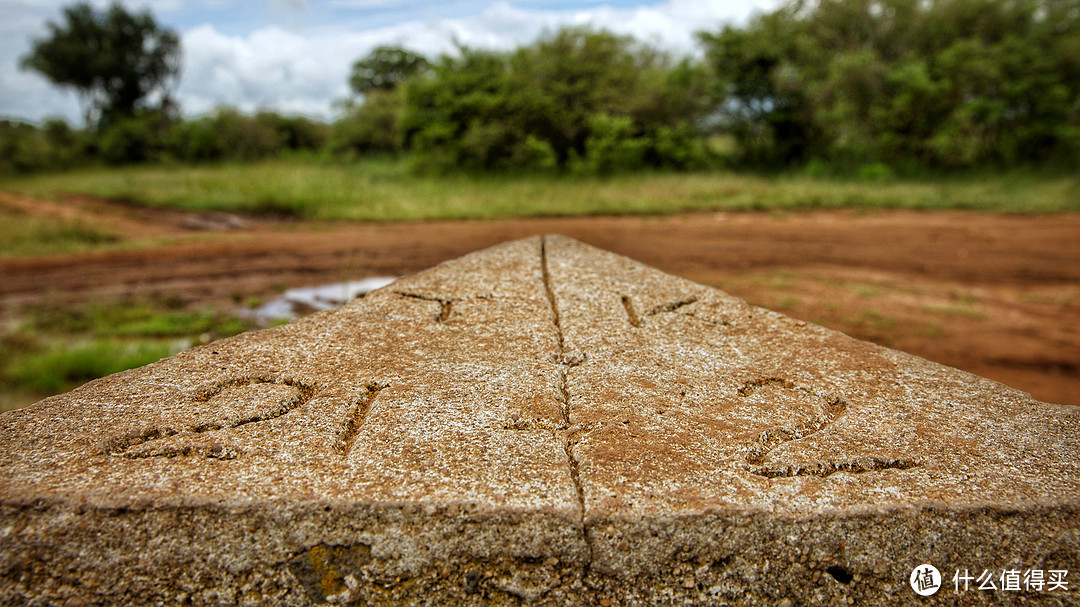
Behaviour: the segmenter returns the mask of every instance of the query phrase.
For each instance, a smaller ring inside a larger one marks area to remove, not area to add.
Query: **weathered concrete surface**
[[[506,243],[396,282],[341,309],[214,343],[0,416],[0,604],[600,604],[794,604],[842,601],[873,604],[1030,602],[1075,605],[1080,593],[1080,410],[1042,403],[997,383],[794,320],[569,239],[549,236]],[[1069,569],[1069,591],[954,591],[950,576],[955,569]],[[948,579],[939,594],[922,600],[907,585],[913,566],[934,563]]]

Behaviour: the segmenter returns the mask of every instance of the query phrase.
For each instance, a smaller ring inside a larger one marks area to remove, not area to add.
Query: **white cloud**
[[[62,8],[72,4],[72,0],[0,0],[0,65],[0,118],[12,118],[36,121],[51,117],[62,117],[75,124],[81,124],[82,117],[76,94],[70,89],[57,87],[35,72],[21,70],[19,66],[22,57],[30,53],[32,40],[47,36],[46,22],[62,23]],[[133,9],[150,9],[155,15],[183,7],[183,0],[151,0],[126,4]],[[91,3],[95,8],[102,9],[109,7],[110,0],[95,0]]]
[[[4,58],[0,66],[0,118],[18,118],[35,120],[49,116],[62,116],[76,121],[80,114],[76,98],[72,92],[55,89],[49,81],[33,72],[22,71],[19,67],[22,57],[29,53],[32,39],[46,35],[45,20],[54,19],[57,8],[48,3],[25,2],[0,2],[0,14],[4,14],[4,19],[0,19],[0,57]]]
[[[391,8],[398,4],[398,0],[330,0],[330,5],[333,6],[347,8],[360,8],[364,9],[377,8]]]
[[[722,22],[745,19],[751,10],[772,8],[777,0],[669,0],[651,5],[625,9],[590,3],[583,9],[558,11],[521,8],[503,0],[499,0],[464,18],[438,18],[415,10],[416,19],[383,28],[357,31],[332,23],[302,28],[264,27],[242,35],[227,34],[211,23],[182,31],[183,70],[177,96],[187,116],[205,113],[222,104],[250,111],[260,108],[331,118],[333,102],[349,95],[347,80],[353,62],[380,44],[401,45],[433,57],[453,50],[455,39],[468,46],[507,49],[533,40],[542,33],[566,25],[587,25],[629,35],[676,52],[694,52],[694,31],[717,28]],[[13,58],[0,65],[0,115],[17,115],[34,119],[59,114],[78,120],[78,109],[73,93],[60,93],[40,77],[16,71]],[[28,44],[25,30],[21,32],[22,43],[0,42],[0,57],[9,58],[25,54]],[[395,4],[387,0],[331,0],[330,5],[377,9]],[[135,6],[149,6],[156,11],[177,10],[180,0],[149,0]],[[309,4],[302,0],[269,0],[272,5],[303,9]],[[56,8],[44,9],[55,16]],[[49,0],[48,6],[63,4]],[[0,6],[13,4],[0,0]],[[43,21],[37,16],[38,29]]]
[[[204,25],[183,33],[184,69],[178,95],[181,105],[188,115],[205,113],[220,105],[234,105],[245,111],[263,108],[302,113],[329,118],[333,112],[333,102],[349,96],[348,78],[353,62],[380,44],[397,44],[433,57],[452,50],[456,39],[469,46],[509,48],[535,37],[546,24],[553,25],[558,21],[552,17],[541,19],[500,2],[469,19],[415,21],[361,33],[327,30],[302,35],[275,27],[261,29],[243,37],[225,35],[212,26]]]
[[[198,27],[183,34],[184,68],[178,94],[181,105],[188,114],[204,113],[220,105],[234,105],[247,112],[263,107],[289,112],[327,115],[330,101],[347,95],[347,77],[351,62],[339,60],[343,53],[348,53],[350,45],[340,39],[309,38],[274,27],[259,30],[245,37],[229,37],[208,25]]]
[[[505,1],[494,2],[476,14],[462,18],[417,20],[359,33],[328,30],[303,37],[276,29],[262,30],[244,39],[210,35],[210,31],[196,30],[184,35],[187,64],[200,67],[185,73],[181,102],[189,112],[205,112],[216,103],[234,103],[245,109],[269,107],[283,111],[297,111],[325,117],[332,115],[332,102],[348,96],[347,78],[353,62],[380,44],[397,44],[431,56],[453,51],[455,40],[467,46],[506,49],[530,42],[543,33],[567,25],[587,25],[629,35],[677,53],[695,52],[695,31],[718,28],[721,23],[745,18],[749,13],[747,3],[727,0],[671,0],[655,5],[621,10],[604,5],[571,11],[545,11],[518,8]],[[337,0],[343,4],[371,6],[385,5],[387,0]],[[775,0],[754,0],[753,8],[761,10],[774,6]],[[204,76],[211,65],[213,70],[209,77]]]

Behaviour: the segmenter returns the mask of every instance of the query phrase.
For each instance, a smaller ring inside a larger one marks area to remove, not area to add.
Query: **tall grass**
[[[227,311],[187,310],[179,300],[165,299],[103,303],[92,302],[67,307],[41,306],[17,311],[13,322],[0,327],[0,411],[28,404],[46,396],[71,389],[84,382],[127,369],[151,363],[200,343],[236,334],[252,328],[253,324]]]
[[[966,209],[1024,213],[1080,211],[1080,177],[1065,174],[1047,175],[1029,172],[984,173],[962,176],[872,180],[791,174],[772,176],[724,172],[678,173],[641,173],[610,177],[578,177],[540,174],[508,175],[445,175],[415,174],[404,160],[365,159],[352,162],[291,159],[209,166],[142,166],[38,175],[0,180],[0,188],[46,197],[65,191],[136,202],[150,206],[284,215],[323,220],[372,220],[479,219],[530,216],[561,216],[611,214],[666,214],[685,211],[720,210],[838,208],[881,209]]]
[[[49,219],[24,215],[0,209],[0,256],[31,256],[75,252],[94,249],[117,242],[118,238],[108,231],[81,221]]]
[[[5,380],[16,385],[21,389],[46,394],[55,393],[103,376],[154,362],[186,349],[190,345],[181,340],[171,343],[136,343],[114,340],[95,340],[81,343],[65,344],[17,358],[5,370]]]

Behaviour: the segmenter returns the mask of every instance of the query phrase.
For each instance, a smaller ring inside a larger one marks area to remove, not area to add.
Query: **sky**
[[[352,64],[379,45],[398,45],[431,57],[454,51],[456,40],[469,47],[508,49],[534,41],[541,34],[569,25],[587,25],[633,36],[675,53],[695,53],[694,31],[715,30],[727,23],[744,23],[753,13],[775,7],[778,0],[443,0],[436,2],[411,0],[129,0],[123,4],[130,10],[149,9],[160,26],[179,33],[183,51],[181,79],[175,94],[186,117],[203,115],[224,104],[249,112],[264,108],[322,119],[334,118],[336,103],[351,97],[348,78]],[[0,117],[38,122],[56,116],[81,125],[81,113],[74,90],[58,88],[36,73],[19,69],[20,59],[30,51],[32,42],[47,35],[46,22],[62,23],[62,9],[74,0],[0,0]],[[90,4],[103,10],[109,2],[94,0]]]

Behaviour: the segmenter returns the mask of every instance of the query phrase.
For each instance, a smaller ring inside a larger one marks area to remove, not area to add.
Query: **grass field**
[[[870,180],[813,177],[797,173],[769,176],[718,171],[697,173],[643,173],[606,178],[545,175],[419,175],[409,170],[406,160],[368,159],[348,163],[311,160],[275,160],[256,163],[206,166],[148,166],[105,168],[0,179],[0,189],[46,198],[61,193],[79,193],[159,207],[282,215],[321,220],[371,220],[476,219],[518,217],[623,214],[667,214],[686,211],[721,210],[788,210],[821,208],[906,209],[967,209],[1016,213],[1080,211],[1080,176],[1021,172],[971,174],[963,176]]]
[[[107,230],[79,221],[49,219],[27,216],[0,208],[0,255],[21,256],[25,257],[61,253],[69,253],[103,248],[118,242],[118,238]]]
[[[197,310],[181,310],[177,301],[165,299],[105,303],[90,302],[79,306],[59,308],[41,307],[25,310],[18,323],[0,333],[0,411],[20,407],[52,394],[69,390],[86,381],[156,361],[196,345],[252,329],[253,325],[227,311]]]

